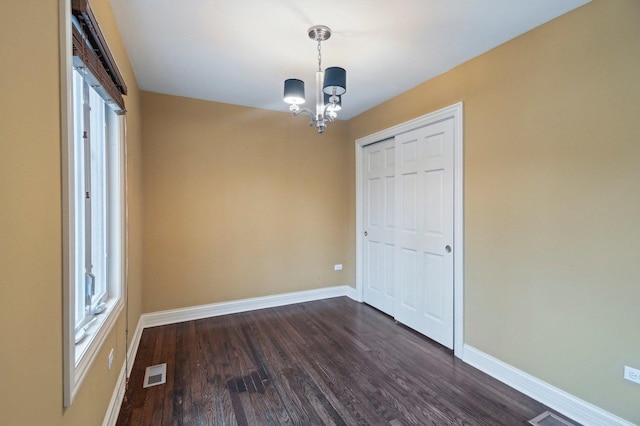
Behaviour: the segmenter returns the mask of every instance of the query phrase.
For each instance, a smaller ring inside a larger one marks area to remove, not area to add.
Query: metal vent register
[[[145,375],[143,384],[143,388],[147,388],[153,386],[163,384],[166,382],[166,371],[167,363],[162,363],[164,364],[160,364],[147,367],[145,371]]]

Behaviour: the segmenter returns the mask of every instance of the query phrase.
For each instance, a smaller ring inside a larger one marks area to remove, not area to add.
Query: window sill
[[[119,297],[111,299],[106,302],[107,307],[103,313],[96,316],[96,321],[89,327],[83,340],[75,345],[75,368],[73,394],[77,391],[94,361],[105,340],[113,328],[124,306],[123,298]]]

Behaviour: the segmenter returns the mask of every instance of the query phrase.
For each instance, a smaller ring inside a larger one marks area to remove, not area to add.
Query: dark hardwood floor
[[[366,305],[344,298],[326,300],[224,316],[146,329],[143,334],[117,425],[326,425],[380,424],[401,425],[523,425],[548,408],[456,359],[449,350],[396,323],[393,319]],[[167,380],[165,384],[143,389],[145,367],[167,362]]]

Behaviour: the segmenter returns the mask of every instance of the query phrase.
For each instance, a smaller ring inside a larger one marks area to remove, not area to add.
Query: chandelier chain
[[[318,43],[317,47],[318,53],[318,71],[321,72],[321,41],[322,40],[318,39]]]

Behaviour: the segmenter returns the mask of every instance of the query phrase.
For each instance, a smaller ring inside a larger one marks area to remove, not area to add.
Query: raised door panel
[[[395,148],[393,139],[364,147],[365,174],[364,179],[364,222],[363,249],[363,277],[364,291],[363,296],[365,302],[390,315],[394,315],[395,303],[395,243],[394,239],[395,221]]]
[[[398,230],[396,234],[397,256],[396,281],[399,285],[396,306],[396,319],[448,347],[453,348],[453,255],[445,249],[453,240],[453,120],[449,119],[396,137],[396,142],[400,155],[397,168],[398,180],[396,187],[398,195]]]

